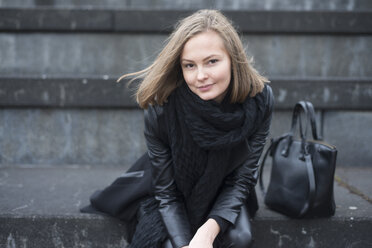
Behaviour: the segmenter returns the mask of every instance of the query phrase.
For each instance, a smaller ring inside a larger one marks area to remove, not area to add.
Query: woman
[[[220,12],[213,10],[201,10],[182,20],[168,39],[167,43],[151,66],[142,71],[121,77],[135,76],[144,78],[136,93],[138,105],[145,109],[145,134],[148,150],[147,154],[138,160],[127,173],[103,191],[94,194],[91,199],[93,208],[131,222],[135,234],[130,235],[131,247],[187,247],[191,248],[226,247],[248,247],[252,240],[249,218],[257,209],[257,202],[254,188],[257,178],[258,160],[262,152],[268,133],[271,119],[273,100],[271,88],[264,83],[268,80],[259,74],[251,65],[246,56],[240,39],[232,25]]]

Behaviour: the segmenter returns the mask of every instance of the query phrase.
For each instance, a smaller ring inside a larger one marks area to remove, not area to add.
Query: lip
[[[211,89],[214,84],[207,84],[209,85],[205,85],[197,87],[199,90],[203,92],[208,91]]]

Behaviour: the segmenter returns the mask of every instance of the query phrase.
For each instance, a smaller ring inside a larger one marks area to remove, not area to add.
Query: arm
[[[191,231],[181,193],[177,190],[173,175],[173,163],[169,146],[165,143],[164,138],[161,134],[160,128],[158,124],[158,114],[154,106],[150,106],[145,112],[145,136],[148,149],[148,153],[152,164],[152,174],[155,198],[159,203],[159,210],[171,240],[173,247],[182,247],[188,245],[191,239]]]
[[[250,155],[244,163],[234,171],[225,179],[225,183],[222,191],[218,197],[209,215],[211,218],[215,218],[218,223],[222,223],[221,232],[225,231],[227,227],[226,222],[230,223],[234,223],[239,214],[242,205],[246,200],[249,194],[250,189],[254,187],[257,181],[258,162],[263,150],[269,131],[271,121],[273,102],[273,95],[270,87],[266,85],[265,93],[266,111],[261,125],[256,132],[252,135],[248,141]]]

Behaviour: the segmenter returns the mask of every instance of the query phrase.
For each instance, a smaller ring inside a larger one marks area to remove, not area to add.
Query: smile
[[[197,87],[200,91],[207,91],[212,88],[212,86],[215,84],[207,84],[209,85],[205,85]]]

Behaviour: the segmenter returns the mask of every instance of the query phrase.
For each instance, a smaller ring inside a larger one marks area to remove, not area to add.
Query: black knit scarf
[[[204,101],[191,91],[184,82],[170,97],[165,110],[171,149],[174,165],[175,180],[177,187],[183,194],[191,226],[194,232],[204,222],[222,184],[225,177],[234,170],[229,162],[231,150],[241,142],[252,135],[262,120],[263,116],[263,112],[258,108],[264,108],[262,97],[247,97],[246,101],[242,104],[230,104],[228,94],[221,104],[212,100],[208,101]]]
[[[212,100],[206,102],[200,98],[189,89],[186,83],[184,83],[172,93],[164,107],[165,119],[163,124],[167,130],[174,166],[174,176],[177,187],[183,194],[190,224],[194,233],[202,225],[211,209],[226,176],[235,169],[229,162],[232,149],[254,133],[262,121],[265,107],[263,93],[258,94],[255,98],[247,97],[243,104],[229,104],[229,93],[222,102],[218,103]]]

